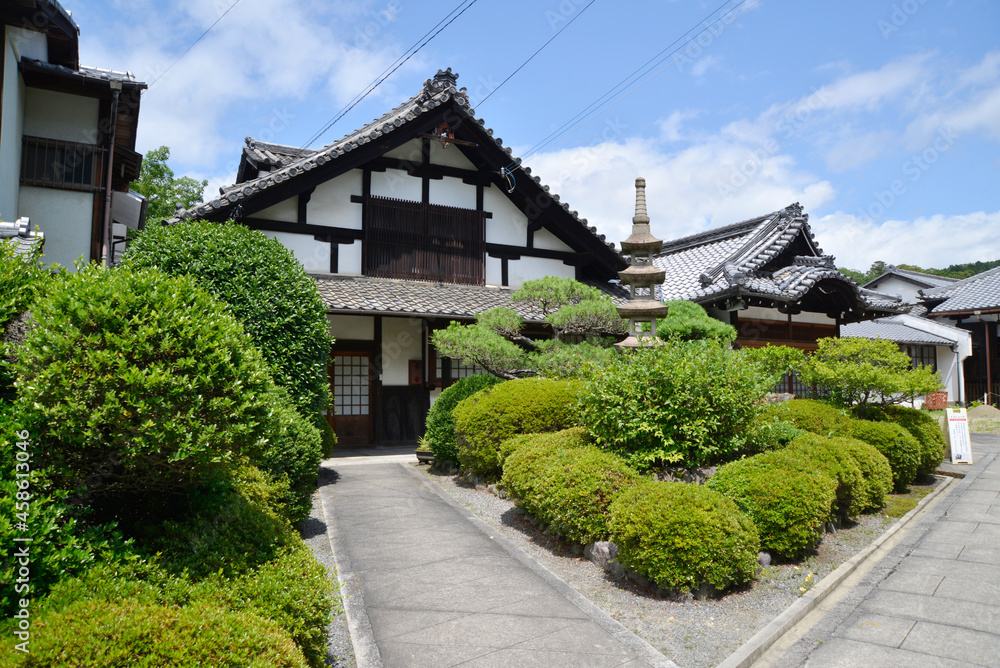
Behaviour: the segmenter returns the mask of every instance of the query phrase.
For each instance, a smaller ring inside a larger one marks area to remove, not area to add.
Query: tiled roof
[[[330,275],[312,275],[328,312],[338,312],[392,314],[457,318],[470,318],[488,309],[505,306],[512,308],[527,320],[542,321],[545,315],[522,304],[512,304],[510,299],[513,289],[475,286]],[[610,295],[619,303],[625,301],[622,292],[617,286],[589,283]]]
[[[893,265],[888,265],[886,271],[881,275],[867,283],[866,286],[877,282],[890,275],[894,275],[907,280],[923,288],[932,288],[944,286],[957,281],[955,278],[945,277],[909,270],[899,268]]]
[[[493,138],[494,130],[485,127],[485,120],[475,117],[475,110],[471,107],[466,88],[456,88],[457,75],[448,68],[437,73],[433,79],[428,79],[418,93],[400,105],[340,139],[315,151],[306,150],[297,159],[285,160],[298,148],[269,144],[267,149],[281,165],[268,174],[220,189],[219,197],[180,212],[167,223],[175,223],[185,219],[198,218],[210,215],[217,211],[232,208],[255,194],[333,161],[360,147],[398,130],[422,115],[452,101],[459,115],[484,128],[483,132],[510,158],[510,165],[520,165],[521,159],[512,157],[512,149],[503,145],[502,138]],[[522,172],[596,238],[613,250],[614,244],[609,242],[565,203],[535,176],[531,176],[531,168],[524,167]]]
[[[244,156],[250,160],[259,167],[265,167],[269,169],[284,167],[299,159],[315,155],[318,151],[259,141],[247,136],[245,140],[246,145],[243,150]]]
[[[1000,266],[971,277],[941,287],[922,290],[920,294],[923,299],[930,303],[941,302],[930,309],[930,315],[958,312],[970,312],[975,310],[994,309],[1000,308]]]
[[[808,218],[798,203],[764,216],[666,243],[662,251],[654,259],[654,264],[667,272],[661,292],[665,300],[687,300],[704,303],[732,296],[754,296],[794,303],[805,295],[821,280],[832,279],[849,284],[864,308],[897,312],[903,310],[899,298],[864,289],[835,268],[833,257],[822,254],[807,223]],[[767,269],[768,265],[800,237],[809,255],[796,255],[784,266]]]
[[[105,82],[118,81],[125,85],[136,86],[145,89],[147,84],[136,80],[133,73],[92,67],[82,66],[76,69],[35,59],[21,59],[22,66],[28,66],[38,70],[65,77],[92,82]]]
[[[954,341],[887,319],[879,319],[846,324],[841,327],[841,336],[888,340],[898,343],[922,345],[953,345]]]
[[[15,243],[14,254],[24,256],[30,255],[37,248],[41,248],[44,242],[44,234],[39,231],[30,231],[30,219],[23,217],[13,222],[0,222],[0,243]],[[13,238],[13,242],[6,241]]]

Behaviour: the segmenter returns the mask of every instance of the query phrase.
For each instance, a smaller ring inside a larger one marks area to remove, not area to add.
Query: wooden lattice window
[[[473,210],[371,196],[366,212],[364,251],[364,275],[375,277],[477,285],[485,284],[485,227],[482,213]]]
[[[99,157],[105,150],[98,146],[73,142],[29,136],[24,136],[23,141],[21,172],[21,185],[49,187],[85,191],[99,191]]]

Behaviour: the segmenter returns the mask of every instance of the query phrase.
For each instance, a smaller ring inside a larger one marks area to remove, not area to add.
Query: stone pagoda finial
[[[645,178],[636,178],[636,205],[631,235],[622,244],[622,251],[630,255],[630,266],[619,274],[622,284],[630,289],[630,299],[618,309],[619,316],[629,320],[629,336],[615,345],[619,350],[658,345],[660,341],[656,334],[656,319],[666,316],[669,308],[661,303],[656,294],[656,286],[662,284],[666,272],[653,266],[653,256],[662,249],[662,242],[651,234],[645,199]]]

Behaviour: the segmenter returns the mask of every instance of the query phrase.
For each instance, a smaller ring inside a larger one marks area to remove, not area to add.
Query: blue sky
[[[804,205],[820,244],[843,266],[865,270],[874,259],[939,267],[966,261],[1000,259],[1000,4],[991,0],[844,0],[836,3],[774,0],[652,2],[479,0],[313,145],[331,142],[409,97],[439,68],[452,67],[468,89],[477,114],[569,204],[614,241],[628,236],[636,175],[645,177],[654,233],[669,240],[769,212],[798,201]],[[458,0],[374,0],[370,1],[240,0],[184,58],[176,58],[232,5],[232,0],[153,2],[145,0],[63,1],[81,28],[81,60],[86,65],[129,70],[152,85],[143,98],[138,150],[169,145],[175,172],[210,180],[208,195],[233,179],[245,136],[300,146],[432,27],[460,4]],[[536,145],[680,37],[683,48],[637,81],[643,84],[561,140],[539,151]],[[479,104],[532,53],[575,17],[575,21],[512,79]]]

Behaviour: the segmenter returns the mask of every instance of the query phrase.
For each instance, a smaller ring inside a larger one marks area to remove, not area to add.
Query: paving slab
[[[598,608],[417,473],[408,461],[387,460],[378,452],[325,461],[320,495],[359,668],[479,666],[609,667],[672,667],[676,665]]]

